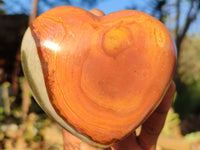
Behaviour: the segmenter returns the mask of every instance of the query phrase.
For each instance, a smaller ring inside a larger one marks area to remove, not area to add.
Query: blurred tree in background
[[[182,112],[185,114],[189,112],[191,108],[199,108],[200,104],[200,36],[198,36],[194,34],[191,35],[187,35],[184,40],[181,46],[181,51],[179,55],[179,65],[177,69],[181,82],[183,82],[185,86],[184,92],[180,95],[179,96],[181,100],[181,101],[176,104],[181,106],[181,107],[177,108],[182,110],[177,110]],[[184,104],[185,102],[185,105],[181,105]]]
[[[0,15],[4,14],[5,13],[3,9],[0,8]],[[0,0],[0,4],[1,6],[4,2],[1,0]]]
[[[198,0],[150,0],[149,3],[150,8],[146,8],[142,11],[145,11],[154,16],[163,22],[167,26],[171,33],[174,38],[177,49],[177,68],[175,74],[174,80],[176,84],[177,91],[177,95],[173,106],[174,106],[175,111],[179,113],[179,115],[183,121],[181,122],[182,132],[184,134],[195,131],[200,130],[200,118],[199,120],[200,112],[200,28],[200,23],[198,18],[200,18],[200,1]],[[190,31],[192,24],[193,26],[195,21],[197,25],[196,30],[191,33]]]
[[[199,95],[200,88],[199,86],[200,82],[199,77],[200,79],[200,57],[199,53],[200,33],[200,26],[197,27],[197,32],[193,30],[193,35],[189,34],[190,28],[196,21],[196,24],[200,25],[199,19],[196,18],[200,18],[200,0],[147,0],[146,3],[148,3],[147,7],[141,7],[137,5],[133,4],[131,8],[146,12],[157,18],[167,26],[171,33],[174,38],[177,49],[177,68],[174,79],[176,83],[177,91],[177,95],[176,100],[174,104],[175,111],[179,113],[181,118],[183,118],[189,113],[197,110],[200,106],[200,93]]]

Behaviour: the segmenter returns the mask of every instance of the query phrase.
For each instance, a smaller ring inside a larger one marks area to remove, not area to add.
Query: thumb
[[[95,15],[101,17],[99,16],[104,16],[105,15],[104,12],[98,9],[91,9],[90,12]]]
[[[94,147],[84,142],[83,141],[80,145],[80,150],[102,150],[104,149]]]

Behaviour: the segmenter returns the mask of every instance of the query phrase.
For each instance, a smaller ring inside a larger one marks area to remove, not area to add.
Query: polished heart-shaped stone
[[[24,36],[21,50],[23,70],[33,92],[34,97],[47,114],[57,121],[60,125],[73,134],[85,141],[93,145],[100,147],[107,147],[120,140],[129,134],[144,122],[161,101],[171,82],[175,68],[176,58],[176,51],[175,46],[170,34],[163,24],[154,18],[142,12],[131,10],[126,10],[113,13],[100,17],[96,16],[89,12],[80,8],[69,6],[61,6],[52,9],[44,13],[37,18],[27,30]]]

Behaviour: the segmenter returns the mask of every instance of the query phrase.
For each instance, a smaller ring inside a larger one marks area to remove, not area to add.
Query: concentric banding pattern
[[[135,11],[124,11],[113,13],[104,17],[97,17],[84,10],[74,7],[64,6],[50,10],[43,14],[35,20],[31,27],[31,32],[37,48],[34,57],[38,57],[44,77],[40,77],[44,81],[47,94],[45,98],[39,98],[42,93],[37,94],[36,98],[40,104],[49,103],[46,111],[56,120],[58,115],[61,120],[61,125],[65,121],[71,132],[77,132],[79,137],[82,135],[86,138],[102,145],[109,145],[116,141],[121,139],[128,134],[140,124],[158,105],[170,82],[173,74],[176,60],[175,47],[170,35],[164,26],[159,22],[153,18],[143,13]],[[34,82],[39,88],[40,82]],[[28,65],[34,64],[35,59]],[[27,72],[31,74],[33,70]],[[33,80],[29,82],[33,85]],[[52,111],[52,106],[56,111]]]

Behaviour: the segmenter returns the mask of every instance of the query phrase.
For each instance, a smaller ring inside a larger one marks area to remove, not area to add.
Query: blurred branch
[[[11,102],[10,101],[8,87],[9,89],[10,83],[8,82],[4,82],[2,86],[2,98],[4,102],[4,105],[5,113],[8,117],[10,115],[11,111],[10,106],[11,108]]]
[[[29,17],[29,25],[34,21],[37,15],[38,5],[38,0],[32,0],[32,6],[31,15]]]
[[[71,5],[71,1],[69,0],[60,0],[54,1],[46,0],[42,0],[43,4],[50,5],[48,6],[53,7],[56,5],[54,4],[59,4],[61,1],[64,5],[65,4]]]
[[[180,0],[177,0],[176,7],[177,12],[175,13],[177,13],[176,16],[176,21],[175,34],[177,37],[179,30],[180,23],[179,25],[180,19]]]
[[[163,6],[165,6],[166,2],[166,0],[158,0],[155,6],[154,10],[158,10],[155,12],[157,12],[159,16],[158,15],[158,19],[162,21],[163,23],[164,21],[165,12],[162,10]]]
[[[82,0],[81,3],[81,4],[85,5],[84,4],[90,5],[88,6],[93,6],[99,1],[97,0]]]
[[[2,5],[5,3],[1,0],[0,1],[0,15],[1,15],[5,14],[4,10],[1,8],[1,4]]]
[[[24,77],[21,77],[19,80],[20,85],[22,92],[22,118],[25,120],[27,117],[29,109],[31,102],[31,91],[27,81]]]
[[[179,55],[180,47],[183,40],[185,36],[187,31],[188,31],[190,24],[196,19],[198,12],[200,8],[200,4],[199,0],[191,0],[191,4],[188,12],[187,15],[186,21],[184,26],[183,27],[182,32],[178,31],[176,32],[178,33],[175,40],[176,40],[176,42],[178,53],[178,57]],[[179,29],[178,26],[177,28]],[[180,8],[180,5],[179,6]]]

